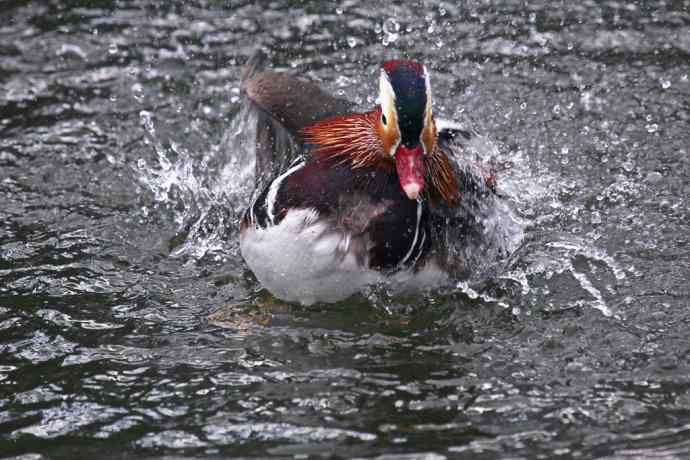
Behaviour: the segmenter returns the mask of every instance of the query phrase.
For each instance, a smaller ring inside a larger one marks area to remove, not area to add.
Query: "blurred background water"
[[[540,1],[308,2],[6,0],[0,3],[0,442],[0,456],[32,458],[293,457],[466,458],[687,458],[690,454],[690,265],[688,200],[690,196],[690,1]],[[366,109],[374,103],[377,69],[383,59],[402,56],[425,61],[431,70],[437,115],[464,122],[482,134],[476,153],[497,167],[500,188],[516,225],[515,251],[496,276],[459,282],[457,286],[406,303],[379,292],[332,307],[297,308],[274,303],[260,289],[238,255],[236,221],[252,192],[252,117],[242,109],[239,87],[244,64],[260,46],[268,51],[274,68],[304,74]]]

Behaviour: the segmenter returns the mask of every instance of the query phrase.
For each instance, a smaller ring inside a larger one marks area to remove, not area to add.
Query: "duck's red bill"
[[[395,155],[396,167],[401,187],[409,199],[417,199],[423,190],[425,183],[424,179],[425,175],[424,154],[421,145],[408,149],[404,145],[400,145],[397,149]]]

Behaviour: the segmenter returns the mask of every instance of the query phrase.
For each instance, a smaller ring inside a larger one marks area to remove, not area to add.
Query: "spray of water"
[[[448,233],[451,250],[448,257],[463,261],[454,288],[472,299],[477,298],[519,314],[526,304],[535,303],[536,293],[549,293],[548,288],[533,285],[533,280],[550,279],[555,276],[569,275],[579,286],[583,294],[578,304],[589,306],[608,316],[614,314],[592,273],[577,267],[576,258],[583,258],[607,268],[616,280],[624,279],[625,274],[611,257],[588,241],[553,232],[547,239],[529,232],[538,220],[539,203],[552,202],[552,206],[563,206],[556,198],[560,179],[542,170],[535,171],[524,152],[503,152],[488,138],[475,133],[455,146],[455,160],[464,165],[470,165],[474,162],[504,165],[498,184],[497,197],[471,203],[476,221],[470,234],[464,229]],[[203,153],[190,151],[187,147],[162,139],[157,130],[153,112],[141,111],[140,117],[145,133],[145,142],[154,149],[156,162],[151,164],[140,158],[135,167],[140,184],[149,190],[157,206],[171,210],[177,227],[177,234],[171,256],[197,260],[210,256],[217,260],[231,258],[239,260],[237,222],[255,194],[257,180],[256,169],[257,115],[250,107],[243,107],[233,119],[220,143]],[[509,283],[519,289],[508,289],[503,295],[487,287],[487,280]],[[370,301],[379,305],[373,293]]]
[[[216,258],[236,254],[236,223],[251,199],[254,187],[256,157],[253,150],[256,136],[256,119],[250,110],[244,108],[235,118],[219,144],[214,146],[207,152],[195,154],[185,147],[173,142],[164,143],[157,132],[153,113],[146,111],[140,111],[140,119],[146,135],[145,140],[155,151],[157,162],[149,165],[144,159],[139,159],[136,165],[139,182],[150,191],[157,205],[172,210],[178,233],[175,241],[179,241],[170,256],[197,259],[213,254]]]

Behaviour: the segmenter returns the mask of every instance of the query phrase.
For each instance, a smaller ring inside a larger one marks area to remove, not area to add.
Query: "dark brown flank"
[[[351,162],[353,169],[368,167],[376,167],[390,173],[395,172],[395,166],[391,157],[385,154],[382,141],[377,130],[377,123],[380,118],[381,109],[378,107],[372,111],[362,114],[355,114],[338,117],[318,122],[301,130],[301,134],[306,144],[314,144],[312,154],[319,157],[332,159],[341,157],[343,162]],[[426,194],[432,203],[436,204],[441,200],[452,206],[458,204],[460,197],[459,186],[454,169],[447,155],[436,143],[431,154],[426,158],[428,188]]]

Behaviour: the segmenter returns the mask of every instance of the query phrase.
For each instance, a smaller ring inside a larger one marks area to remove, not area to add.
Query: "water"
[[[142,2],[6,2],[0,6],[0,307],[0,455],[34,454],[29,458],[120,457],[206,457],[559,458],[684,458],[690,455],[689,239],[690,1],[622,3],[589,1],[555,6],[548,2],[378,4],[354,1],[341,3]],[[473,151],[497,166],[504,209],[494,228],[511,228],[516,248],[492,275],[457,281],[457,286],[414,299],[391,299],[381,290],[334,307],[295,308],[271,300],[257,285],[238,256],[236,221],[252,194],[251,115],[242,111],[239,91],[242,67],[260,44],[272,51],[271,62],[278,68],[306,74],[365,108],[374,102],[378,63],[403,53],[430,66],[438,115],[468,124],[482,134]]]

